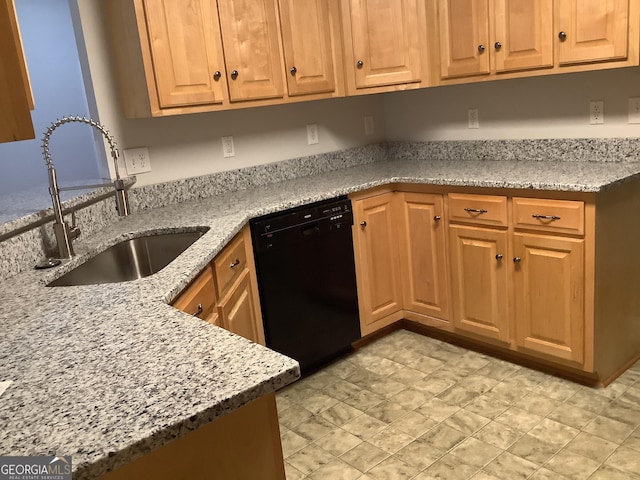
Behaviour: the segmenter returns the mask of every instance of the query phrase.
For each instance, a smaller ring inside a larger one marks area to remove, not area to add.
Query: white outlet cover
[[[149,150],[147,147],[140,147],[138,148],[124,149],[125,163],[128,175],[132,175],[142,173],[150,172],[151,168]]]
[[[640,97],[632,97],[628,99],[628,124],[640,124]]]
[[[480,128],[479,121],[479,113],[478,109],[468,109],[468,128],[471,129],[478,129]]]
[[[315,124],[307,124],[306,128],[307,130],[307,137],[308,143],[309,145],[318,144],[319,142],[318,128],[317,124],[313,123]]]

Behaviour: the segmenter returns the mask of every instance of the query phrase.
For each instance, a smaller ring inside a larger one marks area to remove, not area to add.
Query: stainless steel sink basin
[[[123,241],[116,244],[80,265],[47,285],[51,287],[115,283],[133,280],[149,276],[159,271],[166,266],[204,234],[204,230],[193,232],[149,235]]]

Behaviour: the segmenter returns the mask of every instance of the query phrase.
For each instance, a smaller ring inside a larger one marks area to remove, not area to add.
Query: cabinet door
[[[553,0],[494,0],[494,16],[495,22],[494,39],[492,47],[495,57],[495,68],[497,72],[504,72],[538,68],[553,68]]]
[[[550,236],[514,233],[514,260],[516,260],[514,275],[515,299],[516,341],[518,346],[555,357],[581,363],[584,357],[584,240]]]
[[[629,0],[556,0],[556,8],[559,65],[621,59],[627,58],[629,17]]]
[[[419,13],[417,0],[345,0],[346,6],[345,24],[352,26],[345,34],[350,37],[353,51],[347,52],[347,60],[355,70],[355,88],[363,88],[417,82],[421,81],[421,71],[419,31]]]
[[[509,341],[508,307],[507,236],[506,231],[451,225],[450,230],[450,243],[453,313],[454,326],[461,331],[466,331],[481,336],[506,342]]]
[[[399,202],[402,209],[402,227],[400,231],[400,250],[402,270],[404,309],[446,320],[449,319],[446,271],[445,235],[443,205],[442,195],[414,193],[400,193]]]
[[[336,88],[335,62],[334,53],[339,46],[335,44],[332,29],[335,25],[335,9],[333,0],[279,0],[282,36],[288,91],[291,96],[315,93],[333,92]]]
[[[188,3],[178,0],[144,0],[144,9],[160,108],[222,103],[224,97],[225,81],[222,74],[224,70],[224,61],[215,0],[194,0]]]
[[[262,343],[259,329],[263,328],[258,323],[258,319],[256,314],[255,295],[248,270],[246,270],[240,278],[238,282],[231,292],[220,304],[220,311],[223,327],[232,332],[242,336],[257,343]]]
[[[282,62],[280,51],[276,0],[218,0],[218,4],[229,90],[230,100],[237,101],[283,97]]]
[[[402,307],[402,292],[398,251],[395,235],[396,230],[394,200],[394,193],[388,193],[354,202],[354,237],[356,268],[360,309],[361,331],[364,336],[385,325],[388,317],[401,311]]]
[[[470,76],[490,73],[489,46],[489,11],[488,0],[437,0],[440,43],[440,73],[442,78]]]
[[[31,94],[14,4],[12,0],[0,0],[0,143],[36,138],[30,113],[33,106],[33,100]]]

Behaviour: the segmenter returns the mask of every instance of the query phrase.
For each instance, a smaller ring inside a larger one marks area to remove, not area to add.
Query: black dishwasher
[[[351,349],[351,344],[360,337],[358,306],[352,236],[353,217],[349,198],[343,197],[303,206],[254,219],[250,222],[253,242],[266,342],[268,347],[296,359],[300,364],[302,373],[306,374],[338,355]]]

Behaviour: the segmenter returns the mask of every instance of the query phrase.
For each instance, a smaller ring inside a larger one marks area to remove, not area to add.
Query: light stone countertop
[[[0,399],[0,452],[6,455],[29,455],[46,454],[73,455],[74,480],[96,477],[127,462],[250,401],[293,382],[299,375],[297,362],[181,312],[167,305],[252,217],[389,183],[403,182],[442,185],[517,188],[578,192],[598,192],[640,176],[639,162],[442,161],[401,160],[379,162],[229,193],[134,213],[113,226],[76,244],[77,257],[52,271],[27,271],[0,283],[0,381],[14,381]],[[48,288],[45,284],[118,241],[143,234],[204,227],[210,230],[166,268],[149,278],[118,284]]]

